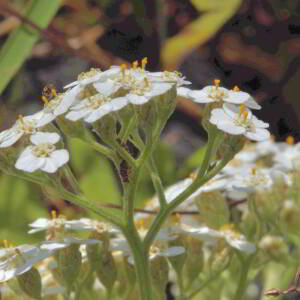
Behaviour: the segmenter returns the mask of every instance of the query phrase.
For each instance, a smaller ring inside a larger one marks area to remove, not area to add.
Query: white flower
[[[22,245],[14,248],[10,248],[0,249],[0,282],[4,282],[9,280],[16,276],[24,273],[31,269],[33,265],[40,262],[46,258],[53,255],[53,252],[39,249],[38,247],[26,245]]]
[[[210,122],[215,125],[221,130],[227,133],[234,135],[243,135],[252,140],[259,141],[267,140],[270,135],[269,131],[264,128],[269,128],[269,124],[263,122],[257,119],[252,113],[252,112],[243,105],[240,106],[240,110],[237,106],[228,104],[224,104],[222,108],[213,109],[211,113]]]
[[[38,232],[45,230],[54,229],[59,229],[57,230],[64,229],[68,229],[68,227],[67,227],[71,221],[66,220],[64,217],[56,217],[56,213],[54,210],[52,213],[53,217],[52,219],[42,218],[37,219],[37,220],[30,224],[29,225],[32,229],[27,232],[30,234]]]
[[[4,148],[9,147],[16,143],[23,135],[30,135],[36,133],[38,127],[42,127],[41,126],[38,121],[42,118],[43,112],[39,112],[32,115],[23,117],[24,116],[19,116],[18,120],[15,123],[10,129],[5,130],[0,133],[0,148]]]
[[[82,119],[88,123],[92,123],[96,121],[102,117],[114,111],[118,111],[128,104],[127,99],[123,97],[119,97],[113,99],[110,97],[100,93],[95,95],[88,98],[82,100],[77,104],[71,107],[69,112],[66,116],[66,118],[72,121],[76,121]]]
[[[46,99],[44,99],[44,108],[42,111],[43,115],[41,117],[37,122],[38,126],[43,126],[51,122],[58,116],[63,114],[67,112],[71,105],[73,105],[76,100],[77,102],[77,96],[79,92],[79,86],[76,86],[69,90],[64,93],[56,95],[53,99],[49,101]]]
[[[287,184],[291,184],[290,180],[289,180],[288,176],[279,170],[273,169],[264,169],[256,170],[256,168],[252,168],[252,169],[236,175],[233,178],[230,185],[232,188],[231,194],[234,194],[235,190],[239,193],[253,193],[259,191],[270,189],[273,185],[276,180],[283,180]]]
[[[215,230],[205,226],[198,228],[191,228],[188,233],[194,236],[205,241],[212,241],[218,239],[223,239],[232,247],[241,251],[248,253],[255,253],[256,249],[255,245],[249,242],[245,238],[245,236],[234,230],[234,226],[231,224],[223,225],[219,230]],[[187,229],[184,230],[187,231]]]
[[[286,147],[284,147],[283,151],[276,153],[276,154],[273,158],[274,162],[278,165],[277,166],[285,170],[291,170],[298,166],[300,159],[300,144],[297,144],[293,145],[286,145]]]
[[[50,240],[42,242],[39,246],[40,249],[45,250],[52,251],[56,251],[65,248],[69,247],[71,245],[76,245],[74,244],[81,245],[90,245],[99,243],[103,243],[99,240],[93,239],[82,239],[70,237],[67,237],[60,240]]]
[[[78,220],[72,220],[68,221],[65,223],[66,227],[66,229],[77,230],[91,230],[96,231],[100,233],[105,232],[114,233],[118,233],[121,231],[104,222],[99,222],[99,221],[86,218],[82,218]]]
[[[201,90],[194,90],[186,95],[195,102],[200,103],[208,103],[221,101],[234,104],[243,104],[248,107],[254,109],[261,109],[261,106],[257,104],[253,98],[247,93],[241,91],[237,88],[230,90],[219,86],[219,82],[220,81],[216,80],[216,86],[209,86],[205,87]]]
[[[69,159],[69,155],[68,151],[64,149],[56,150],[54,145],[60,140],[60,136],[56,133],[37,132],[29,138],[34,145],[29,146],[22,152],[15,165],[16,168],[27,172],[33,172],[39,169],[46,172],[52,173],[56,172],[58,168],[67,163]]]
[[[159,247],[155,246],[151,246],[150,249],[149,253],[149,257],[150,261],[152,260],[158,256],[169,257],[177,256],[182,254],[185,252],[185,248],[180,246],[176,246],[170,247],[166,249],[162,249]],[[133,256],[129,256],[128,261],[130,264],[134,264],[134,261]]]

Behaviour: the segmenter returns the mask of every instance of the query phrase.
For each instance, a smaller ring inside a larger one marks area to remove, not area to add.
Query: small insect
[[[47,84],[43,89],[42,93],[42,97],[41,97],[43,102],[46,103],[48,102],[57,96],[56,90],[53,84]]]
[[[130,174],[131,172],[131,168],[129,168],[127,162],[124,160],[122,160],[120,164],[120,175],[122,182],[128,183],[129,181]]]

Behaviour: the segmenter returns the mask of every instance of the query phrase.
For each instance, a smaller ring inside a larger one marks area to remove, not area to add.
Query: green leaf
[[[193,51],[197,48],[202,45],[215,35],[218,31],[236,12],[243,0],[234,0],[220,1],[214,0],[210,1],[204,0],[191,0],[192,4],[200,11],[203,11],[199,18],[189,24],[185,27],[175,36],[167,40],[162,50],[161,54],[162,60],[166,69],[173,70]]]
[[[27,24],[23,24],[16,29],[9,37],[2,48],[0,54],[0,71],[1,75],[0,80],[0,94],[2,93],[10,81],[18,71],[24,62],[30,55],[32,48],[39,38],[39,33]],[[46,28],[63,2],[63,0],[33,0],[25,16],[27,18],[32,22],[42,28]]]

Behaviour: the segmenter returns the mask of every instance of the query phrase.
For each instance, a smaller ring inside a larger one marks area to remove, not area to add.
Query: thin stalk
[[[87,200],[84,196],[80,195],[76,195],[65,190],[60,190],[59,193],[63,198],[78,206],[91,211],[97,214],[113,224],[121,228],[123,227],[123,223],[122,222],[118,217],[102,207],[98,206],[91,202]]]
[[[150,228],[144,240],[145,249],[149,249],[156,236],[162,225],[170,213],[186,199],[204,184],[212,178],[221,171],[226,164],[231,160],[233,155],[230,152],[216,167],[207,174],[201,178],[197,177],[191,185],[184,191],[179,195],[170,203],[164,208],[166,209],[161,209],[159,213]]]
[[[245,261],[240,259],[241,267],[240,272],[240,276],[237,289],[234,297],[233,300],[243,300],[248,283],[248,275],[251,265],[252,262],[255,256],[256,255],[252,255]]]
[[[152,300],[152,290],[151,277],[149,260],[148,256],[148,252],[144,248],[141,240],[135,227],[133,231],[123,230],[123,234],[124,234],[132,250],[132,254],[134,259],[137,279],[139,286],[141,298],[143,300]]]
[[[131,118],[124,131],[124,133],[122,133],[121,140],[122,143],[125,143],[128,139],[131,132],[136,125],[137,119],[136,114],[133,114],[135,115]]]
[[[87,282],[87,281],[94,271],[92,267],[89,267],[89,269],[84,278],[77,289],[76,296],[75,295],[75,300],[80,300],[81,295],[83,290],[84,290],[84,287]]]
[[[166,198],[164,193],[164,189],[156,166],[155,161],[152,155],[151,155],[148,162],[148,168],[152,181],[154,187],[156,192],[158,195],[161,209],[165,207],[166,207],[167,203]]]

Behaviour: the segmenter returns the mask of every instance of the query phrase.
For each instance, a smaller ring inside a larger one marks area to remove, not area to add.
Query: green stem
[[[106,209],[102,207],[98,206],[87,200],[84,196],[80,195],[76,195],[65,190],[59,190],[59,195],[63,197],[65,199],[78,206],[91,211],[102,217],[118,227],[123,228],[123,222],[115,215],[111,213]]]
[[[124,133],[122,133],[121,139],[121,143],[125,143],[127,141],[130,134],[136,125],[137,119],[136,114],[134,114],[134,115],[130,120],[127,125],[124,131]]]
[[[164,189],[156,166],[155,161],[152,155],[151,155],[148,162],[148,167],[149,171],[155,190],[158,195],[161,209],[165,207],[166,207],[167,203],[164,192]]]
[[[138,233],[134,227],[132,231],[123,230],[123,234],[124,234],[132,250],[132,254],[134,259],[137,279],[139,286],[141,298],[143,300],[152,300],[152,290],[151,277],[149,261],[148,257],[148,253],[143,246],[143,245]]]
[[[216,129],[213,129],[208,133],[209,137],[208,141],[205,155],[199,171],[197,175],[199,177],[203,176],[208,169],[209,165],[210,162],[217,150],[214,146],[216,142],[220,132]]]
[[[84,278],[77,289],[75,300],[80,300],[81,295],[83,290],[84,290],[84,287],[87,282],[88,278],[89,279],[93,272],[94,271],[92,267],[89,267],[89,269]]]
[[[248,284],[247,278],[248,280],[248,273],[250,269],[251,265],[252,262],[255,256],[256,255],[252,255],[245,261],[240,259],[241,268],[240,271],[240,276],[237,289],[234,297],[233,300],[242,300],[244,299],[244,295]]]
[[[186,296],[185,300],[190,300],[193,298],[200,292],[205,288],[221,274],[229,265],[229,262],[225,267],[212,274],[198,285],[193,291],[192,290],[188,296]]]
[[[151,226],[144,240],[145,249],[149,249],[156,236],[162,225],[170,213],[177,207],[186,199],[191,195],[204,184],[212,178],[221,171],[228,162],[232,159],[233,155],[232,153],[228,153],[220,163],[212,170],[204,176],[200,178],[198,176],[190,186],[173,200],[173,201],[166,206],[165,209],[161,209]]]

